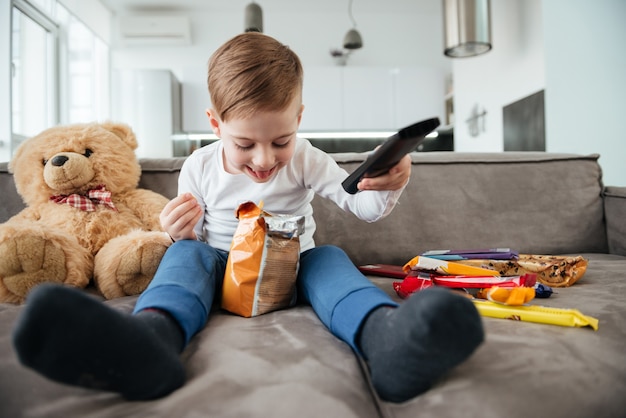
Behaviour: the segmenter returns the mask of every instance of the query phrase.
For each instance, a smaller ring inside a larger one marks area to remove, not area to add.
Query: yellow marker
[[[581,327],[588,326],[595,330],[598,330],[598,319],[585,315],[575,309],[566,309],[537,306],[509,306],[483,300],[474,299],[473,301],[480,314],[484,316],[503,319],[507,319],[564,326],[577,327]]]

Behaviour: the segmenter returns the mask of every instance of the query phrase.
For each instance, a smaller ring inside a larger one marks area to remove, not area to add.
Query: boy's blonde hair
[[[214,110],[223,122],[231,118],[246,118],[258,111],[279,111],[285,109],[294,99],[302,95],[303,69],[299,57],[288,47],[270,36],[255,32],[248,32],[236,36],[217,49],[210,58],[208,68],[208,88]]]

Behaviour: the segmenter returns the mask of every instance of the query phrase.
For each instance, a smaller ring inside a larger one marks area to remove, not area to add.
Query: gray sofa
[[[427,249],[509,247],[528,254],[581,254],[590,261],[584,277],[571,287],[559,288],[551,298],[533,300],[531,304],[576,309],[599,320],[599,329],[566,327],[483,317],[487,340],[469,360],[443,378],[429,392],[402,404],[382,403],[372,392],[364,365],[347,346],[329,334],[307,305],[248,319],[217,311],[183,354],[189,378],[185,386],[165,398],[147,402],[128,402],[113,394],[67,387],[47,380],[19,365],[11,347],[10,332],[22,306],[0,305],[0,417],[255,417],[468,417],[625,417],[626,409],[626,187],[604,187],[597,155],[584,156],[543,153],[414,153],[412,179],[392,215],[376,224],[365,224],[320,198],[313,202],[318,225],[316,242],[336,244],[345,249],[357,265],[373,263],[402,264]],[[140,185],[173,197],[181,158],[164,160],[142,160],[143,176]],[[22,207],[4,163],[0,164],[0,223]],[[355,169],[363,154],[332,154],[348,170]],[[127,312],[132,309],[136,296],[104,302]],[[370,277],[396,299],[392,286],[394,279]]]

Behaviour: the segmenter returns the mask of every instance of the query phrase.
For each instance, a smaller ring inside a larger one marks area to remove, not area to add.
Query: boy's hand
[[[203,215],[202,208],[194,196],[190,193],[184,193],[171,200],[164,208],[160,215],[160,220],[162,228],[167,232],[174,241],[189,239],[195,240],[197,238],[193,228]]]
[[[397,190],[406,185],[411,173],[411,159],[409,155],[405,155],[402,159],[385,174],[377,177],[370,177],[372,178],[365,177],[359,182],[357,186],[359,190]]]

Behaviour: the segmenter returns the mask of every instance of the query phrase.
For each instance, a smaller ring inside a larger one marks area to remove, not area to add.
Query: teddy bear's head
[[[58,126],[46,130],[22,143],[18,148],[9,164],[9,169],[13,174],[17,190],[26,204],[30,206],[47,202],[54,195],[83,194],[101,184],[114,194],[126,191],[137,187],[142,172],[134,151],[138,145],[133,131],[127,125],[107,122]]]

